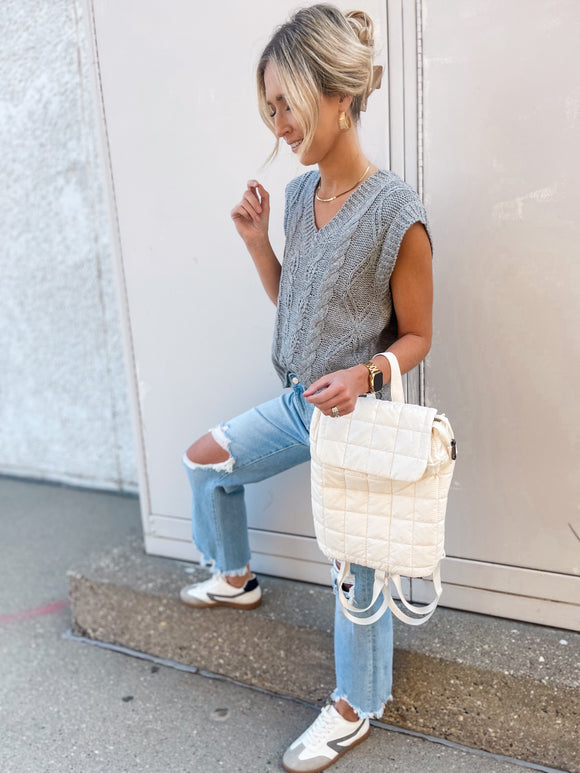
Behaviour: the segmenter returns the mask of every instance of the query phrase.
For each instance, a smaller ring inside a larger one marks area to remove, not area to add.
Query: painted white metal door
[[[282,256],[284,186],[304,170],[284,146],[272,167],[261,169],[274,141],[257,114],[254,71],[258,56],[272,32],[297,6],[292,2],[226,0],[218,5],[156,0],[96,0],[90,5],[119,228],[119,268],[122,306],[133,388],[140,455],[140,488],[146,549],[153,554],[196,559],[191,540],[189,487],[180,461],[183,450],[210,427],[280,393],[280,384],[270,362],[274,308],[263,291],[251,261],[230,220],[229,212],[242,195],[247,180],[256,176],[272,194],[271,238],[277,254]],[[247,489],[247,498],[254,567],[259,571],[329,583],[329,565],[314,541],[307,464]],[[370,101],[364,128],[364,145],[377,165],[388,166],[388,97],[386,88]],[[366,0],[360,4],[377,22],[378,40],[385,40],[386,18],[384,0]]]
[[[578,6],[569,0],[512,2],[371,0],[359,4],[376,18],[381,61],[389,66],[382,90],[370,98],[362,142],[372,160],[397,172],[424,195],[435,238],[436,313],[434,346],[426,367],[409,379],[408,394],[416,400],[426,399],[451,416],[461,450],[450,502],[443,576],[445,605],[580,630],[580,543],[576,381],[578,374],[578,307],[573,294],[578,284],[578,157],[573,143],[579,115],[578,67],[566,66],[580,21]],[[94,0],[92,14],[119,230],[119,283],[141,459],[140,485],[146,549],[153,554],[196,559],[190,538],[189,491],[179,459],[185,446],[210,427],[280,391],[269,360],[273,312],[228,215],[249,178],[257,176],[272,193],[272,243],[282,253],[283,186],[302,170],[285,154],[268,170],[260,169],[273,141],[255,112],[254,70],[257,57],[273,28],[295,8],[294,3],[221,2],[217,35],[216,10],[176,0],[170,4],[144,0],[137,11],[129,0]],[[248,489],[253,564],[258,571],[327,583],[329,567],[313,540],[307,465]],[[430,582],[413,581],[414,599],[430,598]]]
[[[578,259],[580,202],[578,138],[580,127],[580,60],[577,43],[580,30],[580,5],[572,0],[486,0],[422,1],[422,144],[423,192],[435,236],[436,296],[434,345],[426,369],[427,397],[432,404],[447,407],[458,437],[459,457],[448,515],[446,549],[449,557],[443,567],[446,605],[580,630],[580,461],[578,384],[580,380],[580,263]]]

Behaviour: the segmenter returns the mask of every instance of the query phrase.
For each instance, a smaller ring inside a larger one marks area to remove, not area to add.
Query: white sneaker
[[[347,751],[366,739],[370,733],[370,723],[368,719],[360,719],[354,722],[349,721],[343,718],[331,704],[324,707],[315,721],[300,737],[293,742],[284,755],[282,763],[285,769],[291,773],[317,773],[326,769]]]
[[[184,587],[180,593],[180,598],[183,603],[196,608],[206,608],[216,606],[223,606],[250,610],[260,606],[262,598],[262,592],[256,576],[252,574],[250,578],[243,587],[237,588],[228,583],[225,577],[214,575],[204,582]]]

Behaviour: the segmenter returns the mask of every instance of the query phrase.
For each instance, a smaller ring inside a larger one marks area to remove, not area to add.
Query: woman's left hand
[[[326,415],[333,416],[332,409],[336,408],[340,415],[346,415],[354,410],[357,398],[368,391],[368,371],[364,365],[358,365],[353,367],[331,373],[313,382],[303,394],[307,401],[317,407]]]

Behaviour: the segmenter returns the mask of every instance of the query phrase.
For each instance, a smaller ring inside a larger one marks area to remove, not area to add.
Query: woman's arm
[[[431,247],[424,225],[415,222],[407,231],[402,241],[390,282],[394,308],[398,325],[398,340],[388,349],[397,356],[402,373],[409,371],[423,360],[431,347],[432,331],[433,288]],[[353,412],[358,396],[368,391],[369,371],[361,364],[356,366],[329,374],[313,383],[304,393],[304,397],[326,414],[330,415],[332,407],[337,407],[342,415]],[[380,355],[372,360],[383,373],[385,385],[391,380],[390,366],[386,358]]]
[[[255,180],[249,180],[241,202],[231,211],[231,217],[238,232],[244,241],[257,269],[264,288],[269,297],[275,305],[277,304],[281,271],[281,266],[271,246],[268,235],[268,229],[270,209],[268,192]]]
[[[390,283],[398,330],[398,340],[387,350],[396,354],[402,374],[408,372],[423,360],[431,348],[432,336],[433,282],[431,246],[424,226],[418,221],[408,229],[402,241]],[[383,371],[385,384],[390,380],[390,367],[386,357],[373,357],[373,362]]]

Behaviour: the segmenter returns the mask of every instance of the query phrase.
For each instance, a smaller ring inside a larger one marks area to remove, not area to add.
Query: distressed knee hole
[[[227,425],[222,424],[214,428],[209,431],[212,437],[219,446],[231,456],[230,451],[230,446],[231,440],[227,437],[226,432],[228,428]]]
[[[194,444],[183,454],[183,463],[188,467],[192,469],[205,469],[209,470],[231,472],[233,468],[235,461],[230,452],[229,447],[231,440],[226,436],[227,425],[220,425],[210,430],[201,440],[205,441],[209,436],[219,448],[226,452],[225,458],[210,462],[203,462],[196,459],[196,444]],[[208,449],[203,447],[199,454],[203,456],[207,454]]]

